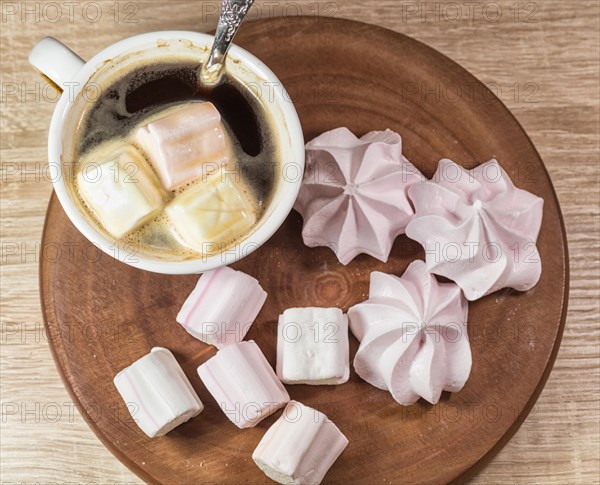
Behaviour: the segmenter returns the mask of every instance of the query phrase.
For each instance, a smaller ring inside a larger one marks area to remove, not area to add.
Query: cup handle
[[[45,37],[34,46],[29,55],[29,62],[44,76],[48,78],[64,91],[67,83],[73,80],[85,64],[84,60],[66,46],[56,39],[52,37]]]

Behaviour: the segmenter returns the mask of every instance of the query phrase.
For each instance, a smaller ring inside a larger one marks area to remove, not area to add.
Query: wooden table
[[[472,482],[485,484],[600,483],[599,349],[600,338],[599,135],[599,55],[600,8],[597,0],[517,2],[513,0],[495,2],[334,1],[257,1],[250,18],[305,15],[338,16],[377,24],[415,37],[451,57],[489,85],[518,118],[535,143],[553,179],[567,224],[571,267],[571,292],[568,316],[562,345],[553,371],[535,409],[511,441]],[[1,197],[2,248],[1,293],[1,482],[36,483],[140,483],[137,479],[101,445],[71,403],[54,366],[44,334],[39,306],[37,269],[40,258],[69,257],[69,248],[40,248],[40,238],[51,187],[46,165],[46,134],[56,95],[29,67],[26,54],[38,39],[48,34],[58,37],[85,58],[123,37],[148,31],[176,29],[208,31],[214,27],[220,1],[89,1],[72,2],[1,2]]]

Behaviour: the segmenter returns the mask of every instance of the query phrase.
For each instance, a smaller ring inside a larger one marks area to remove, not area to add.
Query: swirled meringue
[[[450,160],[444,159],[439,162],[438,168],[432,180],[411,186],[409,196],[415,207],[415,215],[406,228],[407,236],[417,241],[425,248],[427,268],[434,273],[451,279],[461,287],[467,299],[472,301],[502,288],[509,287],[521,291],[530,290],[538,281],[541,274],[541,263],[536,243],[543,215],[543,199],[529,192],[515,187],[508,175],[494,158],[469,172]]]
[[[390,130],[370,132],[359,139],[346,128],[338,128],[321,135],[306,144],[306,167],[303,184],[294,208],[302,215],[304,222],[302,234],[306,246],[328,246],[335,252],[340,262],[345,265],[360,253],[366,253],[382,261],[386,262],[396,236],[403,233],[414,212],[407,196],[407,190],[413,184],[421,180],[421,174],[402,154],[401,136]]]
[[[457,392],[463,387],[470,374],[472,359],[467,330],[468,303],[455,283],[439,283],[427,269],[423,261],[418,260],[411,263],[401,278],[380,272],[371,273],[369,300],[349,308],[350,329],[361,343],[354,359],[354,367],[360,377],[374,386],[389,391],[397,402],[404,405],[412,405],[421,397],[433,404],[437,403],[443,391]]]

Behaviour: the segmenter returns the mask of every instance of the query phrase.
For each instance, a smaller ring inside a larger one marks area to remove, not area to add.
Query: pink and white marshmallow
[[[203,409],[203,405],[180,366],[171,352],[167,348],[155,347],[149,353],[119,372],[114,379],[114,384],[127,406],[130,413],[142,431],[149,437],[162,436],[181,424],[198,415]]]
[[[198,369],[198,373],[203,383],[226,415],[239,428],[253,427],[266,417],[286,405],[290,398],[285,388],[276,375],[263,353],[254,341],[247,341],[229,345],[218,351],[216,355],[203,364]]]
[[[173,190],[206,174],[215,171],[229,163],[231,158],[228,136],[222,125],[220,113],[211,102],[195,102],[169,109],[161,116],[138,128],[135,134],[135,140],[147,156],[158,174],[166,190]]]
[[[196,286],[184,303],[176,318],[179,323],[194,337],[208,344],[221,348],[230,344],[242,341],[266,300],[267,294],[254,277],[225,266],[214,270],[206,272],[200,277]]]
[[[282,415],[267,431],[253,453],[252,458],[260,469],[271,479],[281,484],[312,485],[320,484],[328,471],[347,446],[348,440],[335,424],[326,417],[323,413],[295,401],[291,401],[287,406]]]
[[[349,377],[349,355],[348,318],[339,308],[324,308],[309,307],[287,309],[279,316],[277,346],[277,362],[276,369],[278,377],[286,384],[309,384],[316,385],[339,384],[346,382]]]
[[[159,214],[165,204],[166,194],[152,170],[140,152],[131,145],[117,146],[109,144],[93,151],[83,163],[77,175],[77,182],[82,198],[107,231],[114,237],[118,239],[139,228]]]

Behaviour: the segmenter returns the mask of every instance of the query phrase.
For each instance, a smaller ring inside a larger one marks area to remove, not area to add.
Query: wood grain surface
[[[293,16],[299,13],[352,18],[388,27],[422,40],[459,62],[494,90],[519,119],[537,147],[554,182],[566,221],[571,263],[571,298],[563,343],[550,379],[533,411],[515,437],[473,481],[477,483],[598,483],[598,419],[599,272],[598,109],[599,10],[597,1],[486,2],[466,4],[451,2],[256,2],[253,17]],[[53,92],[30,69],[25,58],[34,41],[45,35],[55,35],[86,57],[122,37],[151,30],[170,29],[210,30],[214,25],[218,2],[143,2],[82,2],[70,12],[69,5],[58,2],[62,16],[57,20],[56,2],[2,2],[1,64],[2,104],[1,158],[2,164],[2,305],[1,376],[2,406],[1,437],[2,481],[25,483],[136,483],[140,482],[102,446],[73,407],[51,359],[39,311],[37,269],[40,258],[70,258],[75,247],[40,247],[41,228],[51,187],[45,167],[46,132],[54,101]]]
[[[566,238],[558,203],[542,161],[513,115],[470,74],[442,54],[404,35],[366,23],[306,16],[295,19],[265,19],[248,23],[235,40],[268,65],[291,94],[306,140],[343,125],[359,135],[388,128],[402,134],[403,153],[429,178],[443,155],[471,168],[495,155],[514,183],[544,199],[543,221],[537,244],[544,271],[536,287],[524,293],[505,289],[469,304],[468,328],[474,368],[462,391],[445,395],[435,407],[423,401],[407,407],[399,406],[390,395],[362,381],[352,369],[349,382],[340,386],[287,386],[290,397],[326,414],[351,442],[324,479],[326,484],[422,483],[437,484],[458,480],[478,469],[512,436],[531,408],[544,385],[559,346],[565,322],[568,287]],[[271,482],[248,459],[276,415],[243,432],[231,424],[197,377],[196,368],[214,355],[215,349],[190,337],[174,319],[199,276],[158,275],[134,269],[96,251],[71,224],[54,196],[46,216],[42,247],[70,245],[92,249],[91,256],[77,250],[72,257],[41,260],[40,283],[43,316],[53,353],[66,386],[88,423],[107,446],[138,475],[154,484],[213,483],[227,484]],[[269,296],[248,333],[274,366],[278,317],[286,308],[314,306],[348,308],[366,300],[372,270],[401,275],[412,261],[425,257],[422,248],[404,235],[397,238],[386,264],[364,254],[343,266],[328,248],[307,248],[301,238],[302,220],[293,212],[268,243],[232,266],[256,278]],[[163,346],[173,351],[205,405],[204,414],[170,433],[167,439],[148,439],[133,423],[113,384],[111,377],[155,346]],[[441,96],[425,100],[401,92],[410,85],[428,92],[447,85],[465,96]],[[524,246],[516,257],[525,265],[531,253]],[[351,335],[351,360],[359,344]]]

